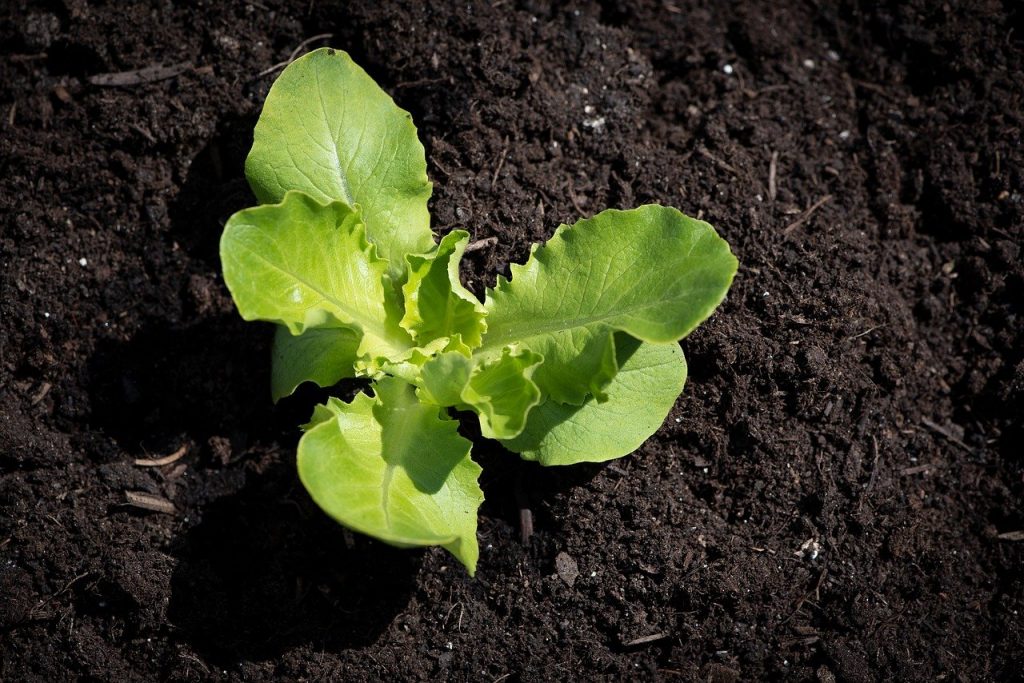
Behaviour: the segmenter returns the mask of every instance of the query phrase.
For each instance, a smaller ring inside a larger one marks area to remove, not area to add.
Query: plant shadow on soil
[[[246,329],[242,322],[228,315],[218,315],[184,327],[160,321],[149,324],[127,341],[104,341],[99,344],[89,363],[92,422],[129,452],[174,450],[174,445],[187,440],[203,445],[213,436],[229,437],[234,451],[245,448],[253,438],[273,436],[275,422],[266,388],[269,381],[269,342],[266,329]]]
[[[320,513],[300,489],[287,459],[249,481],[239,492],[219,498],[203,508],[201,521],[181,538],[173,551],[179,562],[172,578],[168,619],[197,651],[225,665],[240,659],[260,661],[275,658],[293,647],[307,645],[332,652],[374,643],[409,602],[422,556],[353,536]]]
[[[409,602],[424,552],[396,549],[343,529],[321,513],[299,484],[292,462],[298,425],[306,421],[314,404],[333,394],[349,401],[357,387],[347,384],[325,391],[305,384],[294,396],[273,407],[268,397],[270,326],[250,324],[217,306],[204,310],[194,302],[226,295],[194,293],[184,295],[183,320],[154,316],[128,341],[106,340],[99,344],[89,363],[92,423],[130,452],[169,452],[182,442],[196,443],[210,467],[231,469],[190,480],[188,497],[212,501],[197,510],[198,522],[172,543],[170,550],[178,561],[172,575],[168,619],[180,637],[212,661],[228,666],[240,660],[267,661],[303,645],[334,651],[369,645],[377,640]],[[243,118],[226,122],[191,164],[187,180],[170,211],[173,239],[208,272],[219,272],[218,244],[224,221],[235,211],[254,203],[242,171],[254,120]],[[603,464],[544,469],[480,436],[475,414],[459,414],[462,434],[473,441],[473,456],[485,469],[480,481],[487,498],[480,512],[514,534],[523,509],[531,510],[538,535],[520,549],[527,555],[541,551],[546,533],[560,524],[551,514],[554,501],[577,486],[585,486],[604,469]],[[290,456],[269,458],[267,466],[245,469],[233,460],[242,452],[263,450],[269,442]],[[492,573],[513,572],[522,555],[490,557]],[[229,460],[219,463],[208,444],[213,436],[230,442]],[[219,480],[218,490],[198,491],[211,480]]]
[[[241,660],[262,661],[277,658],[291,648],[307,645],[334,651],[373,643],[408,603],[423,554],[405,552],[349,534],[320,512],[300,487],[291,456],[277,457],[276,451],[293,454],[298,425],[309,419],[309,408],[326,393],[305,386],[298,397],[273,407],[269,394],[270,327],[243,322],[234,311],[225,311],[226,292],[211,291],[221,286],[206,276],[198,293],[187,275],[176,283],[183,304],[180,312],[157,310],[129,340],[101,340],[89,361],[91,423],[130,452],[169,452],[182,442],[198,445],[201,467],[181,491],[185,510],[190,500],[209,501],[192,513],[199,521],[171,543],[170,551],[178,560],[171,576],[168,621],[178,629],[174,635],[224,667]],[[224,221],[234,211],[255,203],[241,171],[254,120],[240,119],[226,122],[191,164],[188,177],[170,212],[172,237],[206,273],[219,272],[218,244]],[[212,447],[212,437],[231,446]]]

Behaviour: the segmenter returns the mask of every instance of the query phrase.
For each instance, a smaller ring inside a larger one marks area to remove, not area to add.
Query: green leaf
[[[529,410],[541,401],[541,392],[531,377],[543,361],[543,357],[526,349],[505,348],[499,357],[488,361],[479,362],[457,352],[443,353],[427,362],[423,367],[417,381],[420,399],[440,405],[470,408],[478,414],[482,434],[489,438],[511,438],[522,432]]]
[[[463,400],[478,413],[482,435],[489,438],[512,438],[521,432],[531,409],[541,401],[541,391],[531,379],[537,369],[542,366],[543,357],[526,349],[512,349],[506,348],[500,358],[476,366],[461,394]]]
[[[361,337],[357,331],[347,328],[318,328],[308,329],[301,335],[293,335],[286,327],[278,325],[276,329],[272,353],[271,391],[274,402],[293,393],[300,384],[309,380],[322,387],[330,387],[342,379],[355,376],[354,364],[358,358],[358,349]]]
[[[628,211],[608,210],[570,226],[561,226],[546,245],[534,249],[526,265],[513,265],[511,282],[500,277],[496,288],[487,292],[488,329],[478,353],[493,358],[506,346],[517,343],[545,357],[534,379],[543,391],[557,402],[579,404],[590,394],[604,400],[604,388],[616,373],[613,331],[622,330],[643,341],[666,343],[683,338],[709,316],[724,297],[737,270],[737,259],[709,224],[687,217],[674,208],[650,205]]]
[[[386,262],[378,257],[374,246],[367,242],[359,214],[340,201],[323,205],[301,192],[288,192],[280,204],[265,205],[240,211],[228,219],[221,241],[221,257],[225,281],[243,318],[247,320],[264,320],[285,325],[292,334],[300,334],[308,328],[334,327],[355,329],[363,333],[357,354],[398,360],[407,354],[413,345],[408,333],[398,325],[400,306],[397,293],[386,273]]]
[[[369,240],[377,245],[381,256],[390,262],[391,273],[396,279],[405,267],[404,254],[428,252],[434,244],[427,205],[432,189],[426,173],[425,155],[409,113],[403,110],[343,51],[325,48],[311,52],[288,65],[272,85],[254,132],[254,143],[245,163],[246,176],[260,203],[279,203],[288,191],[300,190],[322,202],[339,201],[361,210]]]
[[[423,400],[442,407],[467,407],[462,398],[462,392],[469,383],[469,379],[474,369],[474,363],[467,354],[452,351],[440,354],[429,360],[420,368],[416,381],[419,397]]]
[[[563,404],[550,399],[531,410],[524,431],[516,438],[502,442],[505,447],[520,454],[524,459],[538,461],[543,465],[565,465],[583,462],[600,462],[624,456],[634,451],[661,426],[683,388],[687,370],[685,359],[677,343],[657,344],[629,340],[620,340],[619,353],[621,368],[607,388],[608,400],[602,404],[591,398],[579,406]]]
[[[320,408],[298,446],[299,477],[315,502],[331,517],[348,527],[400,547],[439,545],[446,548],[474,574],[479,551],[476,536],[477,510],[484,496],[477,482],[481,469],[469,456],[471,443],[457,434],[457,422],[440,416],[438,407],[419,403],[410,384],[388,377],[375,385],[376,398],[361,394],[348,404],[336,400]]]
[[[403,286],[405,314],[401,324],[421,346],[434,340],[459,334],[464,342],[471,347],[479,346],[486,327],[484,307],[473,294],[462,286],[459,277],[459,265],[470,236],[464,231],[456,230],[445,236],[435,251],[426,255],[407,255],[408,279]]]

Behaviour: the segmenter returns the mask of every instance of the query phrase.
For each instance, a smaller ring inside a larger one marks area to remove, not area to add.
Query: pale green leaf
[[[395,289],[386,273],[387,264],[367,241],[358,214],[341,201],[323,205],[301,192],[289,192],[280,204],[265,205],[240,211],[228,220],[221,241],[221,257],[225,281],[243,318],[247,320],[264,320],[285,325],[292,334],[300,334],[308,328],[345,327],[358,330],[362,335],[357,355],[397,360],[407,355],[413,345],[408,333],[398,325],[400,307]]]
[[[392,276],[397,277],[405,267],[404,254],[428,252],[434,244],[427,207],[432,188],[426,173],[425,155],[409,113],[403,110],[343,51],[323,48],[299,58],[284,69],[271,88],[254,131],[254,143],[245,164],[247,178],[260,203],[279,203],[288,191],[301,190],[322,202],[339,201],[361,209],[369,240],[377,245],[381,256],[390,262]]]
[[[276,329],[272,353],[271,389],[274,402],[293,393],[301,383],[308,381],[323,387],[330,387],[342,379],[355,376],[354,364],[358,358],[358,349],[361,338],[357,331],[349,328],[319,328],[307,329],[302,335],[294,335],[284,326],[278,325]]]
[[[477,482],[481,469],[469,456],[471,443],[457,434],[457,423],[440,415],[438,407],[418,402],[412,386],[397,378],[386,378],[375,385],[376,398],[360,394],[349,405],[337,400],[320,410],[298,446],[299,477],[315,502],[334,519],[348,527],[400,547],[439,545],[446,548],[474,574],[479,552],[476,536],[477,510],[484,498]]]
[[[653,344],[620,339],[620,370],[607,388],[608,400],[600,404],[592,398],[578,406],[559,403],[551,399],[535,407],[529,414],[525,428],[517,438],[502,441],[507,449],[520,453],[525,460],[537,460],[543,465],[565,465],[583,462],[600,462],[624,456],[634,451],[659,428],[673,406],[685,383],[687,368],[682,352],[677,343]]]
[[[328,398],[325,403],[315,405],[311,416],[309,422],[301,426],[304,432],[308,432],[314,427],[337,416],[338,415],[349,410],[349,404],[334,396]],[[357,395],[357,400],[360,400]]]
[[[709,224],[686,217],[674,208],[650,205],[628,211],[608,210],[570,226],[563,225],[545,245],[534,249],[526,265],[513,265],[511,282],[499,277],[498,287],[487,292],[488,329],[478,354],[494,358],[505,346],[517,343],[545,357],[534,378],[543,392],[558,402],[580,404],[589,394],[604,400],[603,388],[616,374],[613,332],[620,329],[643,341],[666,343],[683,338],[710,315],[724,297],[736,272],[737,260]]]
[[[526,349],[506,348],[499,357],[489,360],[472,359],[458,352],[443,353],[427,362],[423,367],[417,380],[420,399],[440,405],[472,409],[478,415],[482,434],[489,438],[512,438],[522,431],[529,411],[541,401],[541,392],[531,378],[543,361],[543,357]]]
[[[420,368],[416,381],[419,395],[421,399],[443,407],[463,407],[465,404],[462,398],[462,392],[468,384],[474,368],[474,363],[467,354],[452,351],[440,354],[430,359]]]
[[[543,357],[526,349],[506,349],[498,359],[483,363],[475,368],[461,394],[462,399],[478,413],[482,435],[489,438],[511,438],[519,434],[524,428],[529,411],[541,400],[541,391],[531,379],[537,369],[542,366]]]
[[[419,344],[423,345],[440,338],[458,334],[469,347],[479,346],[486,327],[484,307],[474,295],[463,287],[459,279],[459,265],[470,236],[465,231],[457,230],[446,235],[434,251],[425,255],[407,255],[408,279],[403,286],[405,313],[401,324]]]

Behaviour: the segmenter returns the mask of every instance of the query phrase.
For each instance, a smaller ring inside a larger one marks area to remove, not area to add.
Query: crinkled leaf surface
[[[481,469],[469,456],[471,443],[457,434],[457,422],[440,416],[438,407],[418,402],[412,386],[397,378],[386,378],[375,384],[376,398],[361,394],[348,404],[336,400],[320,407],[298,446],[299,477],[317,504],[341,524],[398,546],[442,545],[474,573],[478,556],[476,533],[478,508],[484,496],[477,482]]]
[[[480,345],[482,335],[486,328],[484,307],[474,295],[463,287],[459,278],[459,266],[470,235],[464,231],[457,230],[446,235],[434,251],[425,255],[407,255],[408,278],[403,287],[405,311],[401,324],[421,346],[441,338],[458,334],[467,345],[475,347]]]
[[[530,411],[525,428],[518,437],[502,442],[508,449],[520,453],[524,459],[538,461],[543,465],[565,465],[583,462],[600,462],[624,456],[634,451],[659,428],[673,406],[685,383],[687,368],[683,354],[677,343],[656,344],[620,338],[619,357],[621,368],[607,388],[608,400],[600,404],[591,397],[580,406],[559,403],[550,399]]]
[[[441,406],[454,406],[471,409],[478,414],[482,433],[485,437],[506,439],[515,437],[522,431],[531,408],[541,401],[541,392],[531,378],[544,358],[526,349],[506,348],[498,358],[480,362],[457,352],[451,352],[440,354],[426,363],[417,379],[420,398]]]
[[[674,208],[650,205],[627,211],[608,210],[570,226],[562,226],[545,245],[534,249],[527,264],[511,266],[512,280],[499,279],[497,288],[488,291],[486,304],[488,328],[479,354],[495,357],[504,346],[517,343],[545,357],[534,378],[545,394],[557,402],[581,404],[590,394],[604,400],[604,388],[615,375],[617,367],[613,333],[618,329],[646,342],[664,343],[681,339],[708,317],[725,296],[737,269],[737,259],[710,225],[685,216]]]
[[[325,48],[307,54],[286,67],[271,87],[254,132],[254,144],[245,162],[246,175],[260,203],[279,203],[289,190],[301,190],[322,202],[343,201],[351,207],[360,207],[369,240],[377,245],[381,256],[390,262],[392,275],[397,277],[404,267],[404,254],[428,252],[434,244],[427,205],[432,189],[426,173],[425,155],[409,113],[396,106],[391,97],[343,51]]]
[[[541,400],[541,391],[531,379],[544,357],[525,349],[506,349],[498,359],[486,362],[476,367],[461,395],[464,401],[478,413],[482,435],[489,438],[511,438],[520,433],[525,425],[528,413]]]
[[[474,368],[474,363],[468,355],[455,351],[439,354],[422,365],[416,378],[419,396],[424,400],[443,407],[464,407],[465,403],[462,398],[462,392],[467,385]]]
[[[225,281],[243,318],[247,320],[264,320],[285,325],[295,335],[309,328],[326,327],[350,327],[362,333],[358,354],[398,360],[413,346],[408,333],[399,326],[399,306],[396,292],[387,274],[387,263],[377,256],[375,247],[367,242],[359,214],[340,201],[324,205],[301,192],[289,192],[279,204],[265,205],[240,211],[228,220],[221,241],[221,257]]]
[[[293,335],[286,327],[278,325],[276,329],[272,353],[272,364],[271,383],[272,397],[275,402],[293,393],[300,384],[309,380],[322,387],[330,387],[342,379],[355,376],[354,365],[358,357],[358,351],[361,335],[355,330],[348,328],[319,328],[307,329],[302,335]]]

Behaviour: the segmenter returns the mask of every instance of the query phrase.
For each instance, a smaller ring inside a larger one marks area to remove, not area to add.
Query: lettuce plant
[[[451,409],[476,413],[481,433],[542,466],[603,461],[629,454],[658,429],[683,388],[687,367],[678,342],[706,319],[723,299],[737,270],[737,260],[711,226],[672,209],[652,204],[628,211],[608,210],[559,229],[488,292],[483,303],[460,284],[459,265],[470,235],[458,229],[435,241],[426,204],[431,193],[423,149],[411,119],[345,52],[322,48],[290,64],[272,86],[256,128],[245,172],[260,205],[232,215],[220,240],[224,278],[243,318],[276,323],[271,390],[276,401],[308,380],[326,388],[347,377],[370,378],[372,391],[347,402],[334,398],[316,407],[298,446],[298,475],[315,502],[339,523],[397,546],[443,545],[474,574],[477,561],[476,514],[484,496],[477,482],[481,469],[470,457],[471,442],[459,435]]]

